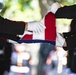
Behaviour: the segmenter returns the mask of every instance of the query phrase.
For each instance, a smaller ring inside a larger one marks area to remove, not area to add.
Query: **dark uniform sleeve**
[[[66,6],[59,8],[55,14],[56,18],[63,18],[72,19],[76,19],[76,5],[69,5],[71,6]]]
[[[0,16],[0,33],[3,33],[16,35],[19,34],[17,35],[22,35],[24,32],[25,27],[25,23],[21,21],[13,21],[6,19],[5,19]]]
[[[10,39],[16,41],[17,41],[21,38],[16,35],[7,34],[3,33],[0,33],[0,39]]]

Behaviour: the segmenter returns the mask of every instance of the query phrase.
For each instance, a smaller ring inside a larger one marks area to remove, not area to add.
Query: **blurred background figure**
[[[52,51],[51,50],[46,60],[46,62],[43,68],[45,75],[55,75],[55,74],[57,70],[58,63],[57,56],[56,52]]]
[[[55,51],[55,49],[54,45],[47,43],[41,43],[39,51],[39,60],[38,58],[39,61],[37,69],[37,75],[46,75],[44,68],[43,70],[44,66],[48,65],[46,63],[46,62],[49,57],[49,55],[51,51]],[[50,61],[52,61],[51,59]],[[51,58],[51,57],[50,56],[50,58]],[[49,67],[50,67],[50,66],[49,65]]]
[[[39,54],[39,60],[38,58],[39,61],[37,69],[37,75],[67,75],[66,71],[67,57],[67,53],[68,52],[64,51],[64,49],[60,47],[56,47],[56,51],[55,48],[54,49],[53,45],[47,44],[45,43],[44,45],[40,44],[43,46],[40,47]]]
[[[31,75],[31,56],[29,52],[27,52],[24,44],[15,44],[14,47],[14,51],[12,52],[11,59],[11,63],[9,75],[20,75],[18,74],[23,75]]]

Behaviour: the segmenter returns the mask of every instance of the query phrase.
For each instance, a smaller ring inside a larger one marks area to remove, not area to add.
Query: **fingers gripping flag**
[[[45,42],[53,44],[55,44],[56,38],[56,20],[54,14],[51,12],[48,13],[48,15],[47,13],[43,19],[43,26],[44,24],[46,28],[40,33],[38,34],[34,32],[31,32],[33,33],[29,35],[29,34],[24,35],[21,40],[22,41],[27,42],[31,42],[29,43],[34,42],[39,43],[43,42],[44,43]]]

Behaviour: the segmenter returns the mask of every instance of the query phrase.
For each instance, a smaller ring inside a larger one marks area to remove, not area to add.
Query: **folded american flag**
[[[50,13],[47,13],[43,19],[44,20],[39,21],[43,23],[43,26],[44,24],[46,28],[43,30],[45,31],[43,31],[39,34],[38,34],[34,32],[29,32],[32,34],[28,34],[28,33],[23,36],[21,40],[17,41],[20,43],[22,42],[31,43],[46,43],[44,42],[49,43],[50,43],[54,45],[55,45],[56,37],[56,20],[54,14],[52,12],[48,12]]]

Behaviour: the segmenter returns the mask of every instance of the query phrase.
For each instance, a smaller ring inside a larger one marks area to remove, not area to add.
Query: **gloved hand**
[[[52,12],[54,15],[56,12],[61,6],[58,2],[56,2],[54,3],[48,8],[47,13],[50,12]]]
[[[45,25],[40,21],[39,22],[33,21],[32,22],[28,22],[28,29],[26,30],[34,31],[34,32],[39,34],[40,33],[45,29]]]
[[[65,43],[65,39],[62,37],[64,36],[62,36],[58,33],[57,32],[56,41],[56,46],[61,47],[63,47]]]

